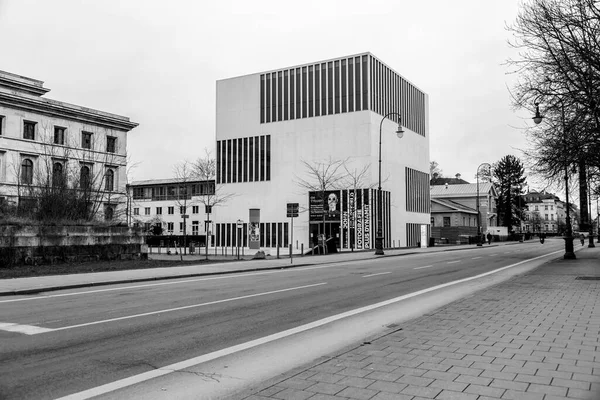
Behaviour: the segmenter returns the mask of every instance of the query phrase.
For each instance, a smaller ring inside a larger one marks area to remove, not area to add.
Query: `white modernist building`
[[[241,225],[243,246],[267,248],[305,245],[304,249],[310,248],[321,234],[334,239],[339,249],[374,249],[377,215],[378,164],[380,129],[382,133],[381,164],[382,171],[384,247],[414,246],[421,241],[421,232],[429,236],[430,210],[429,187],[429,145],[428,96],[416,86],[369,53],[355,55],[216,81],[216,151],[217,169],[216,184],[235,196],[219,208],[219,220],[215,227],[217,246],[234,245]],[[339,185],[324,192],[309,193],[298,181],[316,181],[305,165],[326,165],[329,160],[346,160],[347,169],[359,171],[369,165],[366,178],[360,187]],[[286,203],[298,203],[300,212],[293,225],[293,242],[290,220],[286,215]],[[399,121],[405,132],[401,140],[395,135]],[[396,115],[384,116],[393,111],[402,117]],[[242,219],[244,224],[235,224]]]

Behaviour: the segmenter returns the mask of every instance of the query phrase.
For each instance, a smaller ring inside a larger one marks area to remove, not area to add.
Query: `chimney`
[[[457,180],[460,180],[461,178],[461,174],[459,173],[458,172],[455,176]]]

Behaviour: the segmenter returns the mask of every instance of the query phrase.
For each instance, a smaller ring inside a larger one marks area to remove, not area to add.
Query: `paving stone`
[[[252,395],[243,399],[246,400],[273,400],[273,398],[271,397],[267,397],[259,395]]]
[[[466,375],[479,376],[483,371],[482,369],[472,368],[467,368],[456,366],[451,367],[447,372]]]
[[[423,363],[417,367],[420,369],[432,370],[444,372],[448,371],[451,367],[450,365],[443,364]]]
[[[429,387],[433,387],[441,389],[445,389],[451,391],[460,392],[464,391],[464,390],[469,384],[465,383],[448,381],[446,380],[437,380],[436,378],[436,380],[432,382],[429,386]]]
[[[571,379],[572,375],[574,374],[570,372],[558,371],[553,371],[541,369],[536,372],[536,376],[542,376],[556,378],[567,379]]]
[[[542,393],[557,396],[566,396],[568,388],[559,386],[552,386],[536,384],[530,384],[526,392],[531,392]]]
[[[365,379],[365,378],[349,376],[350,377],[346,377],[336,383],[340,385],[351,386],[354,388],[365,388],[375,382],[374,380],[370,379]]]
[[[408,375],[404,375],[395,382],[402,383],[404,383],[409,385],[428,386],[432,381],[433,383],[433,379],[420,377],[412,376]]]
[[[564,379],[558,378],[554,378],[551,383],[552,386],[559,386],[569,388],[574,388],[584,390],[590,390],[591,386],[592,385],[588,382],[576,380]]]
[[[319,382],[305,389],[307,391],[325,394],[334,395],[339,392],[346,388],[348,386],[324,382]]]
[[[480,376],[483,377],[498,379],[506,380],[510,381],[514,380],[517,374],[513,373],[506,372],[502,372],[491,370],[484,370],[481,374]]]
[[[277,384],[277,386],[288,388],[301,390],[313,385],[315,381],[308,381],[308,380],[295,377],[291,377],[293,378],[288,379]]]
[[[313,396],[315,392],[311,392],[289,388],[288,388],[278,393],[273,395],[272,397],[283,400],[305,400]]]
[[[461,375],[455,379],[455,381],[465,383],[482,385],[483,386],[489,386],[492,381],[492,379],[488,378],[479,377],[468,375]]]
[[[371,399],[369,400],[414,400],[417,398],[415,398],[411,395],[407,395],[396,393],[380,392]]]
[[[459,392],[447,390],[441,390],[443,391],[434,398],[437,400],[476,400],[479,396],[475,394],[468,394],[463,392]]]
[[[311,400],[334,400],[347,399],[341,397],[324,394],[318,393],[308,399]]]
[[[544,369],[553,371],[557,370],[558,366],[558,364],[550,363],[542,362],[544,363],[537,362],[533,362],[527,361],[524,366],[524,368],[540,369]]]
[[[388,372],[374,371],[369,374],[365,376],[364,377],[368,379],[393,382],[395,381],[404,375],[404,374],[395,371],[393,372]]]
[[[393,371],[396,373],[400,373],[403,375],[405,375],[419,377],[426,373],[427,371],[428,370],[416,368],[400,367]]]
[[[501,388],[492,387],[473,384],[469,384],[469,386],[464,390],[465,392],[477,395],[493,397],[500,398],[506,390]]]
[[[349,387],[338,393],[337,396],[341,396],[353,399],[362,400],[368,400],[373,398],[378,392],[373,390],[353,387]]]
[[[543,400],[545,394],[541,393],[529,392],[525,392],[510,390],[506,390],[502,397],[503,400]]]
[[[459,374],[447,372],[438,371],[432,370],[434,371],[429,371],[422,375],[422,377],[427,378],[442,380],[453,381],[457,376],[458,378]]]
[[[351,377],[364,377],[374,371],[370,370],[361,369],[353,368],[345,368],[337,373],[337,374],[346,376]]]
[[[375,363],[373,363],[368,365],[363,369],[374,371],[389,372],[390,372],[396,369],[398,367],[394,365]]]
[[[367,387],[367,389],[378,391],[393,393],[399,393],[408,386],[407,384],[391,382],[381,381],[377,381]]]
[[[443,390],[433,387],[426,387],[413,385],[409,385],[401,392],[402,394],[422,397],[432,399],[436,398],[436,396]]]
[[[271,396],[284,390],[286,389],[284,387],[276,386],[272,386],[259,392],[258,395],[265,396]]]

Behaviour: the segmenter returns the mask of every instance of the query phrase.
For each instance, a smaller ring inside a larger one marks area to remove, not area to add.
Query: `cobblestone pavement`
[[[343,399],[376,400],[464,399],[468,400],[505,399],[542,400],[565,399],[600,399],[600,280],[575,279],[579,277],[600,277],[600,250],[583,248],[577,254],[577,260],[556,260],[542,266],[534,271],[450,304],[429,314],[405,323],[394,331],[322,362],[246,393],[242,398],[248,400],[326,400]]]

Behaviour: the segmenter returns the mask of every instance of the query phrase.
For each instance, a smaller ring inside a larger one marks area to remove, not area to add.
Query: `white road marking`
[[[473,260],[483,258],[479,256],[478,257],[474,257],[472,258]]]
[[[30,325],[24,325],[12,323],[8,323],[0,322],[0,330],[12,332],[22,333],[27,335],[31,335],[49,332],[53,330],[46,328]]]
[[[421,269],[429,268],[435,266],[433,265],[427,265],[429,266],[424,266],[412,268],[416,270]]]
[[[461,260],[458,260],[454,261],[449,261],[446,263],[451,264],[457,263],[463,261]]]
[[[474,276],[450,282],[425,289],[378,303],[352,310],[297,327],[234,346],[166,366],[93,388],[61,398],[56,400],[83,400],[98,396],[174,372],[178,371],[228,355],[245,350],[305,331],[316,328],[335,321],[392,304],[423,294],[446,287],[473,280],[489,275],[532,261],[558,253],[565,252],[561,250],[523,261],[491,271]]]
[[[132,315],[85,323],[57,328],[41,328],[45,330],[28,334],[34,334],[58,331],[82,327],[100,324],[117,321],[152,315],[160,314],[211,305],[228,302],[255,297],[301,289],[324,285],[328,284],[325,282],[320,283],[296,287],[265,292],[242,296],[226,299],[203,303],[167,309]]]
[[[376,273],[368,275],[361,276],[364,278],[371,277],[379,275],[389,274],[392,272],[384,272],[380,273]]]
[[[498,254],[496,253],[492,253],[494,254],[490,254],[490,256],[495,256]]]

